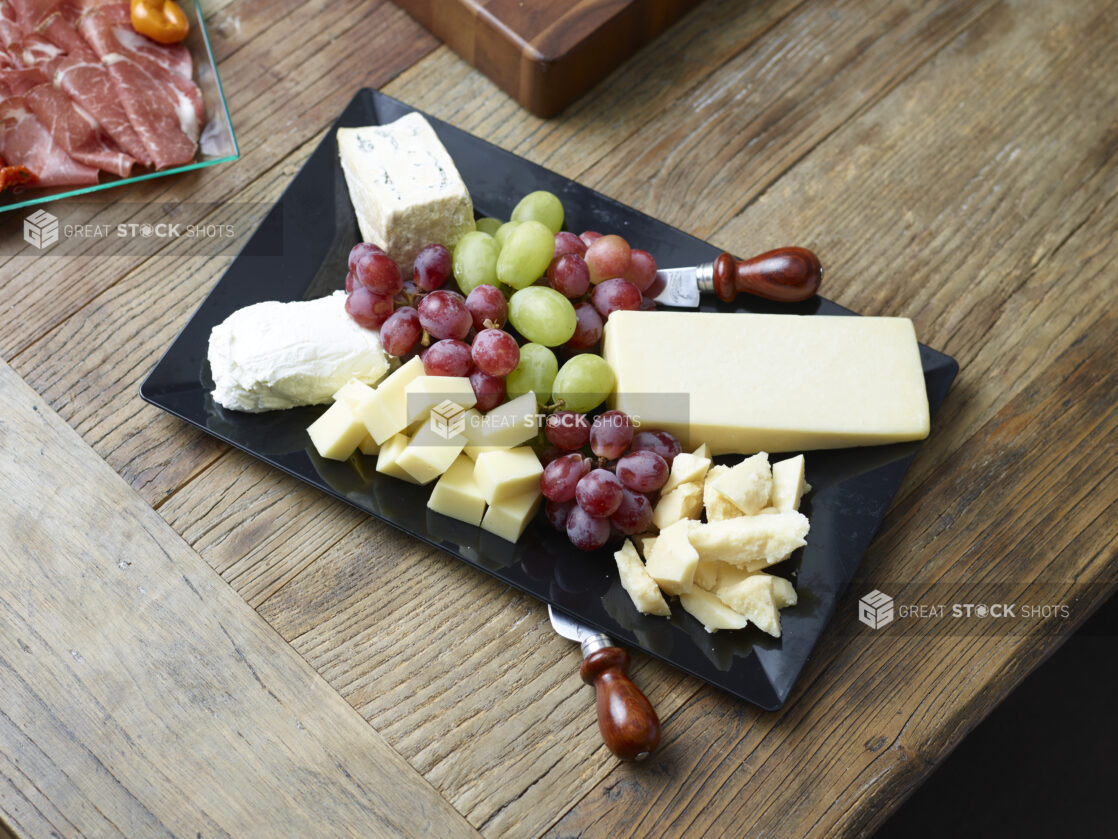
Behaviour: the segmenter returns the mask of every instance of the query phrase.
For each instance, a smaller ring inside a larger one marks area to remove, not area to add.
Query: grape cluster
[[[551,447],[544,455],[545,465],[540,481],[542,493],[546,499],[545,516],[553,527],[567,535],[573,545],[582,550],[596,550],[615,537],[634,535],[648,530],[651,525],[655,495],[667,481],[672,461],[681,450],[680,442],[670,433],[659,431],[643,431],[635,433],[630,418],[621,411],[606,411],[589,421],[585,415],[571,411],[558,411],[547,418],[544,433]]]

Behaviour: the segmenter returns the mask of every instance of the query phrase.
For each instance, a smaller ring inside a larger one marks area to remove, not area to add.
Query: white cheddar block
[[[787,558],[793,551],[805,545],[809,526],[807,518],[797,511],[763,516],[747,516],[709,523],[689,522],[689,538],[691,544],[703,560],[719,560],[747,570],[758,570]]]
[[[780,512],[787,512],[797,510],[807,487],[805,479],[805,460],[802,454],[795,457],[776,462],[772,466],[772,487],[770,499],[771,506]]]
[[[650,551],[646,565],[646,571],[666,594],[675,595],[691,590],[693,583],[693,576],[700,556],[689,542],[689,520],[680,520],[660,533]]]
[[[539,431],[539,416],[535,394],[530,391],[497,407],[485,414],[481,414],[476,411],[468,412],[464,433],[470,447],[482,450],[486,449],[509,448],[522,444],[536,437]]]
[[[345,460],[352,455],[366,434],[365,426],[355,417],[352,409],[347,402],[339,401],[333,404],[317,419],[308,427],[307,431],[316,450],[323,458],[335,460]]]
[[[487,502],[493,505],[524,494],[532,490],[539,491],[539,481],[543,469],[535,452],[530,447],[519,447],[511,449],[486,452],[479,454],[475,462],[475,479]]]
[[[384,443],[379,450],[376,471],[412,483],[416,482],[412,476],[398,465],[397,461],[406,449],[410,441],[406,434],[397,434]]]
[[[399,265],[405,276],[411,277],[413,260],[420,249],[429,243],[442,243],[451,249],[462,235],[475,229],[473,209],[469,193],[450,156],[425,118],[417,113],[410,113],[389,124],[337,129],[337,140],[341,164],[363,239],[382,247]]]
[[[703,489],[703,501],[707,522],[720,521],[744,515],[736,505],[714,489],[714,481],[719,477],[729,471],[730,467],[726,465],[714,465],[709,469],[705,478]]]
[[[494,534],[510,542],[516,542],[520,537],[538,510],[542,499],[537,480],[536,486],[518,494],[504,498],[488,507],[481,524],[482,529]]]
[[[665,495],[661,496],[653,510],[653,526],[662,531],[682,519],[697,519],[702,510],[702,485],[692,483],[682,485]]]
[[[407,447],[396,459],[396,465],[408,473],[417,483],[424,485],[436,479],[450,467],[461,453],[465,445],[465,438],[459,434],[447,438],[444,425],[441,430],[436,418],[433,414],[411,439]]]
[[[772,478],[767,453],[761,452],[753,456],[746,458],[715,479],[712,484],[713,489],[728,499],[745,515],[754,515],[767,505],[771,494]]]
[[[407,383],[404,389],[407,423],[411,424],[426,419],[428,415],[435,414],[452,433],[462,433],[466,426],[466,410],[476,405],[476,397],[469,379],[464,377],[422,375]]]
[[[744,628],[748,622],[744,616],[737,613],[717,598],[714,594],[696,587],[680,595],[680,603],[684,609],[701,622],[709,634],[721,629],[731,630]]]
[[[680,485],[687,483],[697,483],[702,484],[711,465],[711,459],[694,454],[680,453],[674,458],[668,479],[660,491],[662,495],[670,492]]]
[[[425,373],[422,362],[417,355],[397,369],[381,382],[372,396],[361,401],[355,408],[355,412],[377,444],[383,446],[386,441],[406,428],[408,424],[406,411],[405,388],[412,381]]]
[[[476,526],[481,524],[487,505],[473,476],[474,462],[461,453],[449,468],[444,472],[435,485],[428,500],[428,507],[434,511],[450,517]]]
[[[643,425],[672,432],[686,444],[708,443],[711,454],[803,451],[923,439],[929,432],[929,410],[918,344],[912,322],[903,318],[651,311],[624,311],[612,313],[605,325],[602,354],[617,377],[610,406],[641,418]],[[687,400],[666,399],[662,394],[687,394]]]
[[[638,611],[644,614],[670,616],[670,610],[655,580],[649,575],[632,542],[626,539],[621,549],[613,553],[622,586],[629,595]]]
[[[727,573],[722,575],[712,593],[735,612],[742,615],[763,631],[774,637],[780,637],[781,633],[780,619],[774,599],[774,579],[770,574],[739,572],[737,574]]]

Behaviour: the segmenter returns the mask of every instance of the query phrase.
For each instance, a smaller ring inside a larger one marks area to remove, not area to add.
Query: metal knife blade
[[[562,637],[580,644],[583,658],[585,658],[598,649],[611,646],[612,642],[605,634],[597,632],[576,621],[564,613],[557,610],[549,604],[548,608],[550,620],[554,630]]]
[[[645,294],[658,303],[666,306],[685,308],[699,308],[701,293],[713,291],[713,271],[714,263],[705,263],[697,266],[661,269],[656,272],[656,279]]]

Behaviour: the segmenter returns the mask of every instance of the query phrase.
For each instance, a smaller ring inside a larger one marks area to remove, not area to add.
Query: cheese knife
[[[552,627],[561,637],[580,643],[583,659],[579,674],[585,683],[595,686],[598,723],[604,742],[611,752],[621,759],[639,761],[647,757],[658,745],[661,733],[660,722],[650,702],[625,674],[631,659],[626,651],[613,645],[608,636],[590,629],[549,604],[548,609]]]
[[[644,295],[659,303],[670,307],[698,308],[702,293],[714,292],[721,301],[730,302],[740,293],[749,293],[766,299],[784,302],[800,302],[815,294],[822,280],[822,267],[816,255],[809,250],[798,247],[785,247],[764,253],[747,260],[735,260],[730,254],[723,252],[714,261],[695,266],[657,270],[656,278]]]

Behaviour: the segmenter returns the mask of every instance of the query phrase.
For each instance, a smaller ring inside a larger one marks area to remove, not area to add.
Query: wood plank
[[[19,833],[72,835],[317,835],[327,823],[332,836],[477,835],[423,780],[152,512],[6,364],[0,364],[0,390],[5,406],[0,439],[8,460],[0,479],[0,531],[5,533],[6,550],[0,557],[0,668],[4,672],[5,702],[0,714],[1,755],[0,816]]]

